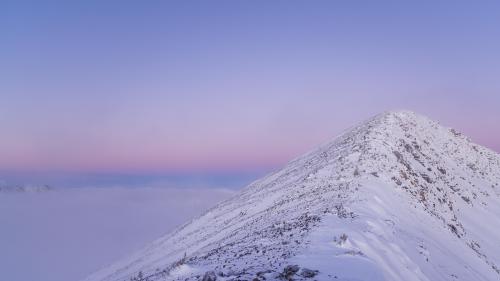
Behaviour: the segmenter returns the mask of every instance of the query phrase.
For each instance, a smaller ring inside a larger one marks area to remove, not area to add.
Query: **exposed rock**
[[[216,281],[217,279],[217,277],[214,271],[207,271],[204,275],[202,279],[202,281]]]
[[[306,268],[302,268],[300,274],[302,277],[307,278],[311,278],[317,275],[320,272],[317,270],[313,270]]]
[[[291,280],[293,276],[294,275],[299,271],[300,267],[297,265],[287,265],[283,270],[282,274],[282,278],[286,279],[287,280]]]

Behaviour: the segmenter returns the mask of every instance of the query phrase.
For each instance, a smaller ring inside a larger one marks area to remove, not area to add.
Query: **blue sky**
[[[500,55],[500,3],[493,1],[420,1],[411,3],[390,1],[43,1],[9,1],[0,3],[0,31],[2,38],[0,49],[0,127],[2,131],[0,142],[0,169],[3,178],[36,173],[116,173],[120,174],[241,173],[270,170],[332,137],[353,124],[385,110],[402,108],[417,111],[467,133],[477,142],[500,152],[500,135],[497,124],[500,119]]]

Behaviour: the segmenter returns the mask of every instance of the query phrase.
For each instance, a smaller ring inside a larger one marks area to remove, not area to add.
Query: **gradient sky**
[[[462,131],[479,143],[500,152],[500,2],[494,1],[284,1],[1,1],[0,6],[0,169],[3,177],[13,173],[95,172],[142,173],[208,172],[264,170],[278,167],[288,160],[337,135],[346,128],[384,110],[405,108],[416,111]]]

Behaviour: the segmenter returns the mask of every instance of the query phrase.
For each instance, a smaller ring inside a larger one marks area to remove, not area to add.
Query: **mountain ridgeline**
[[[500,280],[500,157],[497,153],[473,143],[465,136],[455,130],[446,128],[427,118],[408,111],[394,111],[381,114],[347,131],[332,141],[290,162],[282,169],[254,182],[232,198],[219,204],[202,215],[152,243],[142,250],[88,277],[87,281],[228,280],[430,280]]]

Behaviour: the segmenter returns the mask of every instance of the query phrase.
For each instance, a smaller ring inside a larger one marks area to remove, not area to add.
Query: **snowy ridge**
[[[283,169],[253,183],[234,197],[221,203],[204,214],[154,242],[143,250],[90,276],[86,281],[165,280],[396,280],[500,280],[500,156],[494,152],[473,143],[463,135],[452,129],[445,128],[427,118],[408,111],[395,111],[378,115],[313,151],[288,163]]]

